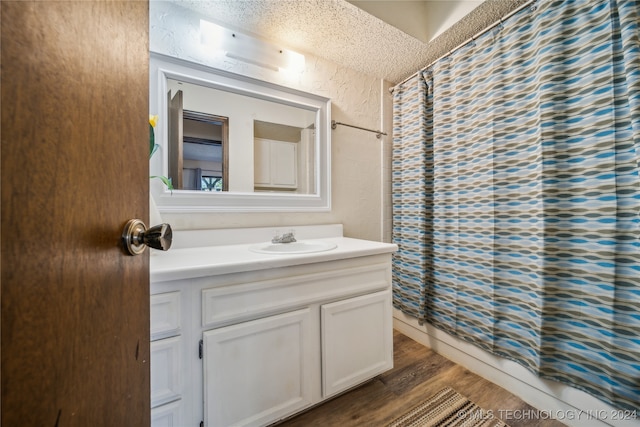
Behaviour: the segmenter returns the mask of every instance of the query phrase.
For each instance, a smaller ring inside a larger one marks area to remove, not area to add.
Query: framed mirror
[[[150,63],[150,111],[159,116],[155,138],[161,149],[150,160],[151,174],[170,177],[175,188],[171,192],[157,180],[152,180],[151,193],[160,212],[271,211],[330,211],[330,99],[170,57],[152,53]]]

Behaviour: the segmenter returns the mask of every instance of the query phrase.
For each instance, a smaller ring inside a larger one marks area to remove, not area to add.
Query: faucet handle
[[[282,242],[285,243],[291,243],[296,242],[295,235],[295,231],[293,230],[289,230],[289,232],[283,234],[281,238]]]
[[[289,232],[284,233],[280,236],[279,233],[276,229],[276,232],[274,236],[271,241],[271,242],[275,244],[278,243],[291,243],[296,242],[294,229],[289,231]]]

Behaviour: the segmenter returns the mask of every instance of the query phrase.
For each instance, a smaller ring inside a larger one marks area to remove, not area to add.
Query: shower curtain
[[[493,353],[517,361],[540,376],[561,381],[588,392],[617,407],[632,410],[640,408],[640,2],[631,0],[538,1],[394,89],[393,238],[400,248],[393,260],[394,307]]]

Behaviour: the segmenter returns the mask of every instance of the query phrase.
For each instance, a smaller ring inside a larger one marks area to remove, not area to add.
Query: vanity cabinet
[[[343,238],[334,251],[303,258],[293,256],[289,262],[284,258],[251,254],[245,246],[204,250],[203,258],[228,256],[234,249],[253,262],[247,271],[238,271],[240,267],[223,265],[220,273],[176,278],[185,269],[176,268],[177,274],[167,268],[163,280],[151,281],[152,307],[152,426],[266,426],[295,414],[365,382],[393,367],[391,280],[391,252],[396,246]],[[195,251],[185,250],[184,256],[191,260]],[[355,249],[364,254],[354,256]],[[199,259],[193,265],[203,265]]]
[[[180,355],[182,342],[181,337],[180,292],[168,292],[151,296],[150,316],[151,320],[151,342],[150,346],[151,354],[151,418],[153,426],[173,426],[180,419],[181,401]]]

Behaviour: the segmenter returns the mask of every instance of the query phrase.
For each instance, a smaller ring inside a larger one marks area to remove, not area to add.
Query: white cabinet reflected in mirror
[[[159,154],[151,158],[151,174],[170,177],[175,188],[172,192],[152,181],[151,191],[160,212],[234,211],[326,211],[330,209],[330,99],[192,63],[151,53],[150,66],[150,91],[151,113],[160,115],[156,130],[156,141],[160,146]]]

